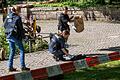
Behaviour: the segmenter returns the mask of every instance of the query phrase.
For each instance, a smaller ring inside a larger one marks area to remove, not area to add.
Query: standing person
[[[96,21],[96,16],[93,10],[91,12],[91,17],[93,21]]]
[[[86,20],[87,22],[88,20],[88,12],[85,10],[83,10],[84,16]]]
[[[68,12],[68,7],[64,7],[64,12],[60,14],[60,15],[58,19],[59,23],[58,21],[58,33],[60,33],[64,31],[65,30],[69,31],[70,32],[69,22],[71,22],[71,20],[73,17],[73,16],[70,18],[69,19]]]
[[[25,64],[25,59],[24,48],[22,42],[23,37],[24,39],[24,31],[21,18],[17,13],[16,15],[16,10],[14,6],[11,10],[12,10],[11,13],[8,14],[4,23],[5,33],[7,37],[8,43],[9,41],[10,52],[8,64],[8,70],[11,71],[16,71],[16,68],[13,67],[13,61],[15,53],[15,43],[17,45],[20,50],[20,56],[21,70],[24,71],[24,70],[27,71],[31,69],[29,68],[27,68]]]

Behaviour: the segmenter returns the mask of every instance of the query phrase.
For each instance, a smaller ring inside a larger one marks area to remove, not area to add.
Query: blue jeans
[[[17,45],[20,50],[20,59],[21,67],[25,67],[25,59],[24,48],[21,40],[14,39],[14,41],[9,40],[9,44],[10,50],[9,60],[8,67],[11,68],[13,67],[13,61],[15,53],[16,48],[15,47],[15,43]]]

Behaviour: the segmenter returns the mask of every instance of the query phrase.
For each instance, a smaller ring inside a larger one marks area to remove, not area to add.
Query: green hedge
[[[65,7],[63,6],[73,7],[84,8],[96,6],[94,3],[90,2],[83,3],[79,2],[63,2],[59,3],[55,3],[43,4],[34,4],[34,7]]]
[[[0,48],[4,48],[6,51],[8,55],[9,51],[9,46],[7,42],[6,37],[4,32],[4,28],[2,27],[0,27]]]

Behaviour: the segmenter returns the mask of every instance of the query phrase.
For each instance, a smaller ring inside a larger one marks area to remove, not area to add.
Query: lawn
[[[83,69],[77,71],[69,74],[65,74],[64,77],[65,78],[61,80],[120,80],[120,61],[112,61],[110,62],[98,65],[94,67]]]

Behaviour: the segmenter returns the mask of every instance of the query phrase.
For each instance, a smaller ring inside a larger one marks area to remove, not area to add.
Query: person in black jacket
[[[65,43],[65,39],[68,38],[69,34],[70,35],[69,31],[64,31],[60,34],[56,34],[52,35],[51,40],[50,38],[49,48],[49,52],[52,53],[57,60],[59,59],[60,60],[64,60],[63,55],[68,55],[69,54],[67,49],[66,48]]]
[[[60,15],[58,19],[59,23],[58,24],[58,33],[60,33],[64,31],[65,30],[69,31],[70,32],[69,22],[71,22],[71,20],[73,17],[73,16],[70,18],[69,19],[68,12],[68,8],[66,7],[64,7],[64,12],[60,14]]]
[[[25,64],[25,59],[24,48],[22,42],[22,38],[23,40],[25,33],[24,35],[24,31],[21,18],[16,12],[16,10],[14,6],[11,10],[11,11],[7,16],[4,23],[5,33],[7,37],[7,39],[9,43],[10,51],[9,60],[8,67],[9,71],[16,71],[16,68],[13,67],[13,61],[15,53],[15,43],[17,45],[20,50],[20,57],[21,69],[22,71],[26,70],[30,70],[30,68],[27,68]]]
[[[81,55],[73,55],[69,54],[69,51],[66,47],[65,43],[65,39],[69,37],[70,34],[69,31],[64,30],[61,34],[52,34],[52,36],[50,40],[49,47],[49,52],[53,54],[54,55],[53,58],[57,61],[61,60],[64,61],[73,61],[86,58],[86,56],[84,55],[79,54]]]

